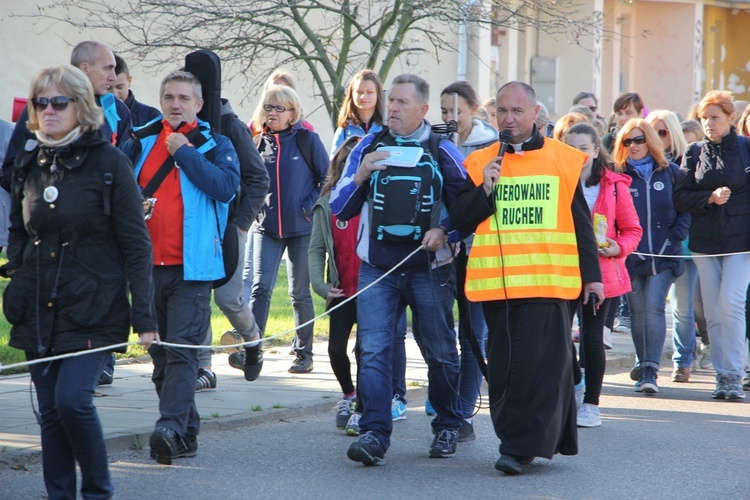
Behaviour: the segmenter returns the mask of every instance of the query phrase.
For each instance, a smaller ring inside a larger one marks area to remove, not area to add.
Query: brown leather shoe
[[[672,376],[672,381],[675,382],[684,383],[689,382],[690,374],[690,367],[678,367],[673,371]]]

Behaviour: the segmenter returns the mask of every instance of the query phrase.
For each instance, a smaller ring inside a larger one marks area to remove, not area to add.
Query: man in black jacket
[[[160,116],[161,112],[157,109],[140,102],[136,100],[134,94],[130,88],[132,80],[127,63],[122,57],[115,55],[116,66],[115,70],[116,76],[116,81],[113,86],[113,92],[116,97],[126,104],[131,114],[132,123],[134,127],[139,127],[145,125],[152,120]]]
[[[269,183],[268,173],[254,144],[248,128],[233,111],[228,99],[221,98],[221,133],[230,139],[236,150],[240,166],[240,191],[230,205],[229,219],[225,233],[225,248],[228,253],[233,252],[234,272],[230,275],[229,271],[222,285],[214,289],[214,300],[234,329],[226,333],[222,343],[235,343],[252,341],[260,339],[260,332],[249,303],[244,298],[242,277],[245,261],[245,247],[249,229],[259,210],[268,191]],[[245,347],[245,352],[232,353],[229,357],[229,363],[233,367],[244,371],[246,380],[251,381],[257,379],[262,368],[263,358],[260,344]],[[207,349],[199,354],[199,367],[195,390],[212,389],[216,387],[216,376],[211,370],[211,350]],[[210,345],[212,334],[210,326],[204,344]]]

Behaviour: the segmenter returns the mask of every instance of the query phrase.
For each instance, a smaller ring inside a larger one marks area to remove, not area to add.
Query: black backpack
[[[442,138],[437,134],[431,132],[428,150],[424,152],[423,159],[414,167],[407,168],[394,166],[388,166],[383,170],[374,171],[370,179],[370,213],[371,237],[377,240],[401,242],[420,242],[427,231],[438,226],[442,213],[443,204],[442,199],[443,177],[439,167],[439,145]],[[374,152],[382,144],[382,139],[388,135],[388,127],[384,128],[372,142]],[[433,161],[424,161],[426,155]]]

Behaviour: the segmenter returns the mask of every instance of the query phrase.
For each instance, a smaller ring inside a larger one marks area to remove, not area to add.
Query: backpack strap
[[[299,149],[308,167],[315,177],[314,164],[312,154],[312,150],[309,130],[308,130],[303,127],[296,131],[295,137],[298,149]]]

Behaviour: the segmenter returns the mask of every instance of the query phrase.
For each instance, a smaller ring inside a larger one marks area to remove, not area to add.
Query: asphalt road
[[[353,439],[335,429],[333,413],[320,413],[228,431],[213,431],[200,436],[200,450],[197,458],[177,460],[172,467],[155,465],[148,455],[148,449],[118,453],[110,457],[117,498],[129,499],[170,498],[272,499],[355,498],[369,499],[392,498],[624,498],[735,499],[750,498],[750,475],[747,470],[750,441],[750,402],[733,403],[709,399],[714,383],[710,373],[694,374],[691,384],[671,384],[666,371],[660,372],[661,393],[655,397],[634,393],[627,373],[606,376],[602,406],[603,427],[579,430],[580,454],[574,457],[557,456],[552,460],[537,459],[521,476],[507,477],[494,469],[498,446],[486,409],[478,413],[475,422],[478,440],[459,444],[458,454],[452,459],[428,459],[427,454],[431,438],[429,420],[422,410],[424,401],[411,401],[407,420],[395,422],[393,440],[384,467],[365,467],[346,458],[346,450]],[[0,499],[45,498],[40,464],[29,464],[26,470],[0,470]]]

